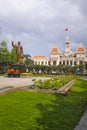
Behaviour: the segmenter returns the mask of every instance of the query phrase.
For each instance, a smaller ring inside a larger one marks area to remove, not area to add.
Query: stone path
[[[34,84],[33,83],[32,79],[33,81],[33,79],[37,80],[41,79],[42,80],[50,79],[47,77],[25,77],[15,78],[11,78],[0,76],[0,92],[6,91],[11,89],[14,88],[14,89],[19,88],[30,85]]]
[[[74,130],[87,130],[87,111],[86,109],[85,113],[84,113],[76,127],[75,126]]]

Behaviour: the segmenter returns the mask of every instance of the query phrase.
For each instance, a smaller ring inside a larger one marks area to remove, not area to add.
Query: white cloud
[[[15,42],[20,41],[22,42],[25,54],[26,53],[31,53],[31,55],[47,55],[51,52],[47,52],[53,47],[58,47],[60,51],[61,50],[64,50],[65,44],[65,39],[66,35],[69,35],[70,37],[71,42],[71,46],[74,48],[72,43],[76,43],[75,47],[77,45],[81,42],[87,47],[86,43],[87,39],[87,27],[86,20],[87,16],[85,12],[87,12],[86,6],[87,4],[86,0],[82,1],[83,0],[76,0],[78,1],[72,0],[55,0],[55,2],[52,0],[14,0],[0,0],[0,25],[2,28],[1,32],[2,30],[1,40],[6,40],[11,48],[10,44],[13,39]],[[69,30],[68,34],[66,34],[64,30],[66,26],[70,29]]]

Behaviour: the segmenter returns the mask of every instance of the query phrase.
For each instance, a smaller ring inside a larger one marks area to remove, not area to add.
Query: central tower
[[[64,55],[67,56],[69,56],[71,54],[70,43],[69,37],[68,36],[66,37],[65,48]]]

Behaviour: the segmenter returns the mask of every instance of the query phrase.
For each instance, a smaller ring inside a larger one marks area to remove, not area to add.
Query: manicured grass
[[[23,90],[16,91],[9,93],[0,96],[0,130],[73,130],[75,126],[80,118],[85,109],[85,107],[84,105],[87,101],[87,81],[82,81],[84,80],[79,79],[72,88],[72,90],[67,96],[48,94],[41,92],[37,92],[21,91]]]

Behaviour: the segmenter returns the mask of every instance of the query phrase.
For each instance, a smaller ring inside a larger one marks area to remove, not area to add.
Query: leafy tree
[[[12,63],[17,63],[17,60],[16,49],[14,46],[11,51],[11,59]]]
[[[3,48],[7,48],[7,44],[6,41],[2,41],[0,44],[0,47]]]
[[[16,63],[16,58],[14,54],[14,52],[13,54],[11,50],[11,53],[7,47],[7,43],[4,41],[3,40],[0,44],[0,66],[5,67],[3,66],[8,66],[12,64]]]
[[[41,73],[47,73],[47,66],[44,65],[40,67],[41,71]]]
[[[23,62],[25,65],[28,72],[33,72],[34,66],[34,62],[32,59],[31,60],[29,55],[25,55],[24,57],[23,55],[23,60],[24,58]]]
[[[40,69],[41,71],[41,66],[39,65],[35,65],[34,68],[35,72],[39,73]]]
[[[87,73],[87,62],[85,62],[85,69]]]
[[[52,66],[46,66],[46,68],[47,74],[51,74],[52,72]]]
[[[85,69],[85,66],[83,65],[79,65],[78,67],[79,69],[79,71],[82,75]]]
[[[4,41],[3,40],[0,44],[0,66],[6,66],[8,61],[9,51],[7,47],[7,43]]]

